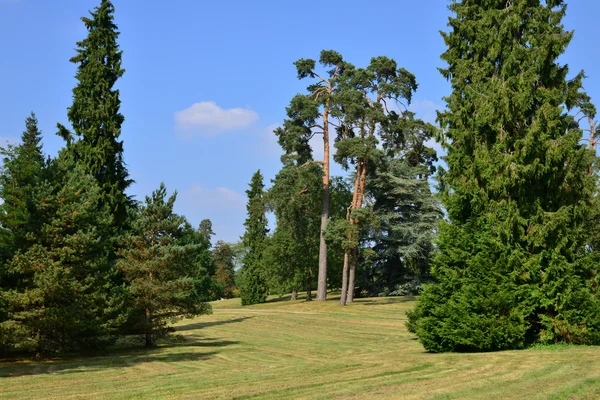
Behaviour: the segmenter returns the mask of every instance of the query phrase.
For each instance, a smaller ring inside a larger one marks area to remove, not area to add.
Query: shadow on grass
[[[209,359],[220,353],[219,349],[231,345],[237,344],[240,342],[213,339],[203,339],[179,344],[163,345],[152,348],[121,348],[111,349],[103,353],[72,355],[60,358],[36,361],[18,361],[0,362],[0,379],[23,376],[44,375],[44,374],[57,375],[98,371],[108,369],[133,367],[139,364],[157,362],[170,363],[204,361]],[[204,347],[212,351],[203,351]]]
[[[396,304],[401,303],[412,302],[417,300],[417,296],[400,296],[396,297],[389,297],[378,299],[367,299],[363,300],[358,298],[356,302],[367,306],[379,305]]]
[[[227,325],[225,324],[238,323],[252,318],[254,317],[249,316],[247,317],[243,317],[218,321],[204,322],[193,323],[185,325],[180,325],[175,327],[176,331],[183,331],[196,330],[214,326]]]

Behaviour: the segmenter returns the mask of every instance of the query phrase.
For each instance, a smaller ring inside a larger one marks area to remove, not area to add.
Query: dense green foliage
[[[101,191],[93,177],[85,173],[80,166],[58,161],[54,173],[62,178],[55,183],[44,182],[37,187],[34,195],[39,215],[43,222],[33,244],[27,249],[17,253],[7,264],[8,273],[14,276],[15,284],[5,295],[10,317],[2,326],[10,332],[10,340],[15,349],[44,353],[100,346],[115,332],[121,319],[123,294],[121,288],[111,285],[113,272],[108,256],[110,249],[109,235],[111,219],[107,212],[100,212]]]
[[[243,259],[242,276],[243,283],[240,289],[241,300],[243,305],[248,305],[266,302],[268,290],[264,268],[263,259],[263,254],[266,244],[267,232],[266,204],[264,196],[264,188],[263,177],[259,169],[253,176],[250,183],[250,187],[246,192],[248,197],[247,210],[247,218],[244,224],[246,228],[245,234],[242,239],[247,252]]]
[[[85,39],[77,43],[77,54],[70,61],[77,65],[77,84],[73,90],[73,103],[67,113],[73,129],[73,134],[59,124],[59,134],[66,140],[67,146],[62,156],[71,158],[77,163],[82,165],[85,171],[96,178],[103,192],[102,203],[113,217],[113,225],[119,230],[123,229],[127,223],[127,208],[129,201],[124,191],[133,182],[128,178],[128,174],[123,158],[123,143],[119,139],[124,118],[120,111],[120,98],[119,90],[113,88],[124,72],[122,65],[122,53],[117,42],[119,34],[117,27],[114,23],[114,7],[110,0],[102,0],[100,5],[91,13],[90,18],[82,18],[88,33]]]
[[[448,49],[441,55],[447,66],[439,71],[452,84],[445,110],[437,114],[441,130],[421,120],[408,107],[418,86],[416,77],[387,56],[373,57],[365,68],[355,67],[334,50],[323,50],[318,60],[300,59],[294,63],[298,79],[310,80],[305,92],[294,96],[286,109],[286,119],[274,132],[283,151],[282,166],[267,190],[260,170],[253,175],[247,193],[245,232],[239,243],[212,242],[215,233],[209,218],[194,226],[174,211],[177,193],[168,196],[164,183],[140,204],[125,193],[132,182],[124,160],[119,80],[124,73],[112,1],[100,0],[100,5],[82,19],[87,32],[70,61],[77,66],[72,104],[68,110],[69,127],[57,125],[65,144],[56,157],[44,156],[36,115],[28,116],[20,143],[0,150],[0,351],[41,355],[101,348],[129,334],[144,337],[147,347],[172,330],[171,322],[212,312],[209,301],[240,296],[242,306],[267,302],[268,294],[290,294],[293,301],[306,291],[306,300],[326,300],[329,290],[341,289],[340,304],[352,303],[353,297],[422,294],[415,309],[408,313],[408,328],[430,352],[520,349],[538,343],[600,344],[600,213],[595,105],[583,88],[584,72],[572,75],[559,61],[574,35],[561,26],[566,12],[566,0],[452,0],[449,32],[441,33]],[[445,167],[439,169],[432,139],[443,142]],[[323,135],[323,160],[314,160],[315,144],[313,137]],[[345,171],[345,176],[330,176],[330,157]],[[438,170],[438,194],[432,188],[432,176]],[[274,215],[274,229],[269,231],[267,215]]]
[[[197,259],[206,250],[206,246],[185,240],[185,218],[174,213],[173,208],[176,198],[176,193],[166,199],[166,187],[162,183],[160,188],[147,197],[134,220],[132,232],[125,237],[118,265],[123,274],[127,284],[129,305],[132,311],[129,317],[133,332],[144,333],[147,346],[153,345],[158,334],[164,333],[168,322],[175,322],[178,318],[194,316],[210,312],[210,306],[204,302],[205,283],[208,277],[208,271],[199,266]]]
[[[442,197],[448,219],[441,224],[433,274],[437,282],[426,289],[415,311],[410,314],[410,327],[429,351],[484,351],[520,348],[535,342],[565,342],[600,344],[600,299],[589,286],[590,269],[596,269],[586,255],[586,239],[596,178],[588,173],[594,154],[579,144],[582,133],[573,117],[566,113],[581,97],[582,73],[568,80],[568,68],[557,61],[571,40],[573,33],[565,32],[561,23],[567,9],[563,0],[520,0],[508,2],[498,0],[483,2],[455,2],[451,5],[450,32],[442,34],[448,48],[443,57],[449,66],[441,72],[451,82],[453,93],[446,99],[448,109],[439,115],[448,139],[448,170],[441,175]]]
[[[215,245],[212,254],[215,268],[214,275],[215,282],[217,286],[216,294],[216,298],[233,298],[238,292],[235,283],[235,276],[234,251],[231,246],[231,245],[222,241],[218,241]]]
[[[286,166],[278,173],[268,194],[268,202],[276,217],[277,225],[265,251],[265,264],[269,278],[269,286],[276,292],[282,294],[292,292],[307,291],[309,301],[312,297],[312,287],[317,274],[318,256],[318,247],[320,231],[320,221],[322,202],[322,169],[317,163],[310,163],[299,166],[292,164]]]

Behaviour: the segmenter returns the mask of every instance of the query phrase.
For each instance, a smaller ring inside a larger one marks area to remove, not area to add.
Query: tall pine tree
[[[242,238],[244,246],[248,249],[243,261],[243,284],[241,288],[241,299],[242,305],[248,305],[265,302],[268,294],[268,289],[262,263],[264,249],[268,231],[267,227],[266,208],[264,196],[264,188],[263,177],[259,169],[253,176],[251,180],[250,187],[246,192],[248,197],[247,210],[247,218],[244,224],[246,228],[245,233]]]
[[[429,351],[480,351],[519,348],[535,342],[600,343],[600,299],[591,293],[588,282],[590,268],[585,256],[586,228],[590,215],[595,178],[588,173],[594,154],[580,144],[581,132],[575,120],[567,112],[581,97],[582,72],[569,81],[567,67],[558,62],[573,36],[572,32],[566,32],[561,23],[566,11],[564,0],[493,0],[485,1],[453,1],[450,9],[455,15],[449,19],[450,32],[442,34],[448,48],[442,57],[449,65],[441,72],[452,84],[452,93],[447,99],[447,110],[439,115],[448,138],[447,170],[441,174],[442,196],[448,219],[440,224],[438,248],[433,271],[437,283],[427,288],[409,319],[409,326]]]
[[[113,218],[113,225],[118,231],[126,225],[128,200],[125,191],[131,183],[123,158],[123,143],[119,139],[124,118],[120,111],[119,89],[113,88],[124,72],[122,65],[122,53],[117,42],[119,31],[114,22],[114,6],[110,0],[102,0],[100,5],[91,12],[91,17],[81,17],[88,31],[88,36],[77,44],[77,54],[70,61],[77,65],[76,79],[78,83],[73,90],[73,102],[68,111],[68,117],[73,129],[72,133],[59,123],[59,133],[68,143],[63,155],[71,158],[77,163],[82,165],[85,171],[96,178],[102,190],[102,206],[106,207]]]

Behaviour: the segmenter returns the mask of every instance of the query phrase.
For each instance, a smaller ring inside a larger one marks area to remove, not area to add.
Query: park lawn
[[[429,354],[405,328],[405,312],[414,306],[414,298],[363,298],[343,309],[334,299],[325,303],[271,299],[270,303],[242,308],[238,299],[213,302],[213,314],[177,323],[177,331],[182,337],[153,349],[116,348],[103,355],[76,357],[37,362],[27,361],[0,363],[0,398],[63,399],[73,398],[230,399],[396,399],[600,399],[600,347],[556,346],[538,347],[522,351],[468,354]]]

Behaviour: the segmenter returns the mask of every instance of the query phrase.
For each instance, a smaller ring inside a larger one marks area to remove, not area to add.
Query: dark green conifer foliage
[[[376,255],[372,268],[367,271],[371,295],[394,291],[398,285],[412,279],[428,277],[430,269],[430,261],[433,250],[433,243],[437,221],[442,215],[437,199],[432,194],[428,177],[432,170],[422,163],[413,166],[409,161],[412,157],[395,157],[384,161],[377,169],[377,174],[371,181],[369,189],[374,199],[373,210],[377,220],[369,235],[369,242],[374,243],[373,249]]]
[[[284,166],[277,175],[267,196],[270,209],[274,212],[276,219],[276,228],[267,248],[265,266],[269,278],[270,286],[281,294],[292,293],[292,300],[296,300],[298,291],[306,290],[308,300],[312,299],[312,288],[317,273],[321,207],[322,207],[322,179],[323,172],[320,165],[313,163],[308,163],[300,166],[289,164]]]
[[[110,0],[102,0],[100,5],[91,12],[91,16],[82,18],[89,35],[77,44],[77,54],[70,61],[77,65],[77,84],[73,90],[73,102],[68,111],[68,117],[74,133],[69,132],[64,126],[59,125],[59,133],[67,142],[66,153],[62,156],[67,156],[83,166],[84,170],[96,178],[103,192],[102,205],[107,207],[113,218],[113,224],[119,230],[126,225],[128,200],[125,191],[132,182],[128,177],[128,173],[123,158],[123,143],[119,139],[124,118],[120,111],[119,89],[113,88],[124,72],[122,65],[122,53],[117,42],[119,34],[118,29],[114,22],[114,6]]]
[[[56,182],[44,182],[35,189],[35,199],[37,210],[44,222],[40,230],[35,236],[35,243],[26,250],[20,251],[9,263],[8,272],[18,277],[16,285],[6,294],[10,317],[3,327],[11,332],[13,347],[19,350],[38,352],[37,354],[100,347],[115,333],[121,321],[119,317],[123,305],[120,288],[111,286],[113,270],[108,260],[110,246],[104,238],[110,229],[111,219],[107,212],[98,212],[98,206],[101,200],[101,190],[92,176],[85,173],[80,165],[58,162],[52,168]]]
[[[575,120],[566,112],[580,99],[582,73],[568,81],[568,68],[557,61],[571,40],[573,33],[564,31],[561,22],[567,9],[564,0],[494,0],[483,2],[466,0],[453,2],[450,8],[454,15],[449,21],[450,32],[442,34],[449,49],[442,56],[449,66],[441,72],[451,83],[453,92],[447,99],[447,110],[439,115],[448,139],[447,170],[441,174],[443,200],[449,220],[440,224],[438,246],[433,273],[438,282],[425,290],[414,312],[409,315],[409,326],[429,351],[481,351],[519,348],[535,342],[600,343],[600,301],[588,288],[589,264],[585,254],[587,221],[590,217],[595,178],[587,173],[594,157],[592,152],[580,145],[581,132]]]
[[[34,189],[43,181],[45,170],[45,162],[41,144],[41,133],[38,129],[36,116],[32,113],[26,120],[26,128],[21,137],[21,143],[17,146],[10,145],[6,148],[0,149],[0,153],[3,157],[3,164],[0,170],[0,197],[2,201],[0,208],[0,265],[5,265],[17,251],[25,251],[35,239],[30,236],[36,234],[40,228],[41,221],[37,212],[34,197]]]
[[[267,228],[266,207],[264,196],[264,188],[263,177],[259,169],[253,176],[251,180],[250,187],[246,192],[248,197],[247,210],[247,218],[244,224],[246,228],[246,230],[242,239],[247,251],[243,261],[243,284],[241,288],[241,299],[242,305],[248,305],[260,303],[264,303],[267,297],[268,289],[262,262],[268,230]]]
[[[168,323],[184,317],[190,317],[211,312],[210,305],[206,303],[205,282],[207,274],[194,261],[195,256],[207,247],[191,242],[185,238],[186,219],[174,213],[173,209],[176,198],[176,192],[168,198],[164,184],[146,198],[133,222],[132,232],[124,238],[124,245],[119,252],[118,268],[122,271],[128,286],[129,305],[132,310],[129,323],[136,333],[144,334],[147,347],[153,345],[157,336],[166,333]]]

